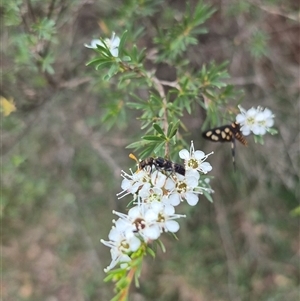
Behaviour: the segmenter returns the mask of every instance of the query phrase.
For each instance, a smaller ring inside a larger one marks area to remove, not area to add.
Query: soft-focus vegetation
[[[120,35],[127,30],[127,43],[133,47],[131,55],[137,66],[145,57],[145,68],[167,84],[165,88],[172,98],[172,84],[178,79],[181,85],[199,85],[199,94],[183,94],[181,100],[171,107],[171,113],[180,118],[180,133],[186,141],[193,139],[197,149],[215,152],[210,161],[213,167],[214,204],[201,199],[196,207],[186,207],[187,219],[181,221],[179,240],[165,239],[167,253],[158,252],[156,259],[149,259],[144,265],[139,290],[133,287],[129,300],[190,300],[194,301],[211,300],[296,300],[299,295],[299,173],[299,8],[294,1],[282,3],[278,1],[209,1],[205,14],[194,9],[199,1],[180,1],[105,1],[40,1],[13,1],[3,0],[1,4],[1,74],[2,167],[1,208],[2,230],[2,300],[110,300],[113,288],[103,282],[103,269],[110,260],[107,248],[98,241],[106,236],[111,226],[112,208],[125,210],[126,202],[116,200],[115,194],[120,191],[120,170],[134,166],[126,146],[141,138],[140,127],[152,127],[146,120],[155,116],[140,116],[136,108],[149,98],[155,106],[155,93],[150,96],[147,80],[133,80],[134,72],[120,82],[113,77],[116,69],[96,71],[86,64],[94,53],[83,46],[94,38],[109,37],[113,31]],[[270,108],[276,114],[275,125],[280,134],[265,137],[263,146],[250,139],[248,148],[237,145],[237,172],[233,172],[230,149],[228,144],[212,144],[201,137],[202,129],[229,121],[241,101],[244,108],[260,105]],[[197,24],[189,24],[192,14],[210,15]],[[185,112],[181,116],[176,109],[185,104]],[[206,112],[203,105],[211,101],[210,111]],[[191,106],[186,106],[186,99],[196,99]],[[198,31],[186,32],[195,25]],[[190,75],[193,71],[197,74],[196,81]],[[142,153],[141,145],[134,145]]]

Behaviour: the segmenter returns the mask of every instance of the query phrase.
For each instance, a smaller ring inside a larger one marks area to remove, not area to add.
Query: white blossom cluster
[[[107,47],[109,50],[112,56],[117,57],[118,57],[119,53],[119,49],[120,39],[118,36],[117,37],[113,31],[112,36],[109,40],[108,38],[104,39],[104,42]],[[97,48],[97,45],[104,47],[104,46],[103,42],[99,39],[93,39],[91,42],[91,44],[84,44],[85,47],[95,49]]]
[[[256,108],[253,107],[247,111],[240,106],[239,107],[241,113],[236,116],[236,120],[240,125],[242,134],[245,136],[249,135],[251,132],[255,135],[265,135],[268,130],[273,126],[274,122],[274,117],[275,117],[272,112],[272,111],[267,108],[261,108],[263,107],[259,106]]]
[[[114,225],[109,234],[109,241],[100,240],[102,243],[110,248],[112,260],[110,264],[105,270],[107,272],[119,264],[123,267],[127,267],[127,264],[131,259],[130,255],[139,249],[142,244],[147,244],[159,238],[162,233],[167,232],[176,233],[179,229],[179,223],[174,220],[186,216],[175,213],[175,207],[185,201],[192,206],[197,205],[199,198],[199,194],[214,192],[210,187],[208,178],[204,178],[203,175],[212,170],[212,166],[206,160],[211,153],[206,155],[203,151],[194,150],[194,146],[192,141],[190,151],[184,149],[179,152],[179,156],[184,160],[185,176],[174,171],[166,171],[162,169],[156,169],[155,165],[147,166],[143,169],[139,169],[134,173],[129,174],[122,171],[123,180],[121,186],[123,190],[118,194],[119,198],[123,197],[130,194],[133,196],[133,206],[126,214],[114,211],[112,212],[120,218],[117,220],[113,220]]]

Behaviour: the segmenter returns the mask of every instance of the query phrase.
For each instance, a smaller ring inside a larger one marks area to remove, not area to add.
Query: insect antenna
[[[136,161],[138,169],[139,172],[141,170],[140,166],[140,162],[136,157],[134,154],[130,153],[129,155],[129,159],[130,158]]]
[[[137,162],[138,165],[139,163],[139,162],[135,155],[131,153],[130,152],[129,157]]]

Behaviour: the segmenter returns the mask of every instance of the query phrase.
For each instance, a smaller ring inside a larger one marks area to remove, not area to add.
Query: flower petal
[[[181,159],[188,160],[190,157],[189,151],[186,149],[184,149],[179,152],[179,156]]]
[[[179,205],[181,200],[179,194],[175,193],[173,195],[172,193],[169,197],[169,201],[172,206],[177,206]]]
[[[198,195],[195,194],[190,192],[187,192],[185,195],[186,200],[187,202],[190,206],[194,206],[198,203],[199,199]]]
[[[168,220],[167,222],[166,220],[165,226],[166,230],[170,232],[174,233],[178,231],[180,227],[178,222],[173,220]]]

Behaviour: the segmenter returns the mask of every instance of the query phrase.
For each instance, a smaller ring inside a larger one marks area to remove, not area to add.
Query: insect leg
[[[235,172],[236,170],[235,155],[235,147],[236,149],[235,144],[235,139],[234,136],[231,142],[231,145],[232,159],[234,170]]]

